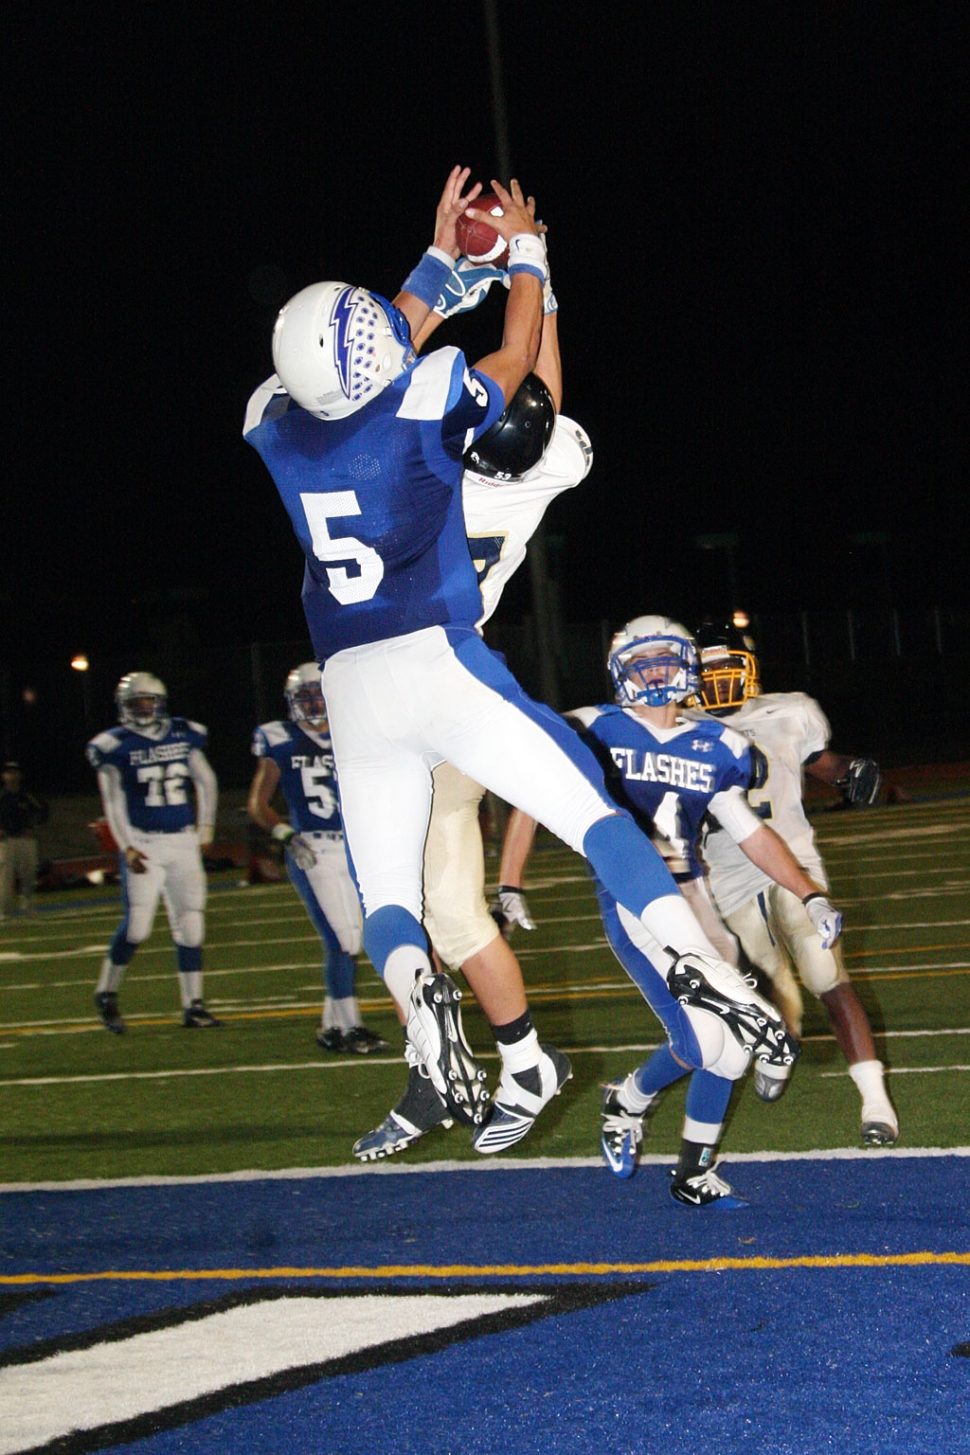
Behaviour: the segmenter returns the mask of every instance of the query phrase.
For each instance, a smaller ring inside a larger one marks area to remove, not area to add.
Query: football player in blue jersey
[[[613,637],[607,662],[615,691],[614,704],[579,709],[569,715],[602,762],[615,800],[628,809],[660,845],[709,936],[729,959],[734,958],[706,892],[697,844],[702,822],[710,814],[750,860],[770,878],[798,896],[828,945],[836,942],[842,918],[800,867],[785,843],[750,809],[745,794],[754,770],[748,741],[712,719],[692,720],[682,716],[680,705],[699,690],[697,647],[683,626],[663,616],[643,616],[630,621]],[[716,1002],[702,997],[695,1005],[681,1003],[681,979],[666,977],[638,923],[600,881],[596,886],[610,946],[665,1027],[669,1039],[642,1066],[604,1088],[602,1150],[610,1168],[620,1177],[630,1177],[636,1168],[645,1117],[666,1085],[691,1074],[680,1156],[670,1184],[671,1196],[684,1206],[743,1205],[713,1168],[732,1087],[751,1063],[760,1029],[753,1023],[743,1037],[733,1033]],[[501,872],[503,882],[518,886],[535,824],[515,814]],[[774,1066],[755,1058],[755,1088],[764,1099],[775,1100],[792,1064]]]
[[[537,360],[547,266],[531,200],[493,181],[503,214],[480,214],[473,205],[479,186],[462,195],[469,169],[454,168],[437,210],[435,240],[392,303],[361,288],[331,281],[306,287],[282,308],[272,337],[276,373],[250,399],[243,433],[267,464],[305,554],[304,607],[322,678],[340,787],[345,834],[364,909],[363,945],[408,1022],[408,1040],[455,1117],[470,1125],[485,1125],[484,1076],[462,1034],[454,982],[432,971],[422,927],[422,863],[435,765],[444,760],[546,824],[591,861],[600,880],[643,926],[672,977],[692,966],[686,995],[714,996],[734,1021],[764,1023],[758,1054],[779,1064],[795,1054],[782,1016],[718,958],[651,842],[608,795],[595,756],[554,712],[530,699],[476,631],[482,600],[466,540],[461,493],[464,452],[498,420]],[[454,222],[463,211],[495,228],[509,245],[509,282],[501,347],[470,367],[459,350],[448,346],[416,360],[412,341],[433,308],[458,256]],[[534,1103],[540,1108],[560,1087],[560,1070],[542,1059],[534,1074]]]
[[[325,994],[322,1022],[316,1038],[321,1049],[366,1054],[387,1049],[388,1042],[362,1024],[355,992],[355,957],[361,950],[361,916],[358,894],[348,868],[338,802],[332,750],[318,664],[309,661],[291,670],[283,686],[290,720],[266,723],[255,730],[252,751],[259,760],[246,804],[251,818],[284,846],[286,870],[320,936],[324,950],[323,971]],[[282,819],[271,804],[278,788],[282,790],[289,812],[289,824]]]
[[[473,1133],[473,1148],[483,1155],[505,1151],[528,1134],[543,1103],[528,1086],[546,1057],[554,1064],[557,1082],[569,1074],[564,1055],[554,1047],[540,1043],[527,999],[520,965],[485,898],[485,859],[479,815],[483,786],[447,762],[433,771],[433,798],[424,858],[424,925],[441,965],[462,970],[493,1032],[503,1067],[489,1118]],[[558,495],[584,481],[592,465],[592,445],[581,426],[561,413],[562,371],[558,334],[558,304],[548,282],[544,291],[542,339],[534,373],[528,376],[495,426],[475,443],[465,460],[462,493],[467,539],[483,596],[479,631],[497,608],[506,583],[525,558],[528,544],[548,506]],[[380,1125],[359,1139],[352,1150],[362,1161],[379,1160],[400,1152],[434,1128],[453,1125],[447,1109],[410,1047],[404,1048],[409,1067],[405,1092]],[[505,280],[500,268],[459,266],[416,341],[419,349],[442,320],[476,305],[494,282]],[[516,912],[506,895],[507,925]]]
[[[200,849],[212,842],[217,808],[217,779],[205,755],[208,733],[200,724],[169,715],[165,684],[149,672],[132,672],[121,679],[115,693],[120,725],[99,734],[87,746],[87,758],[96,773],[105,815],[119,850],[124,914],[103,962],[94,997],[100,1020],[111,1033],[123,1034],[127,1028],[118,1008],[118,989],[136,948],[150,935],[160,896],[164,901],[176,950],[182,1006],[182,1024],[187,1028],[210,1028],[222,1024],[207,1011],[202,996],[202,954],[206,881]]]

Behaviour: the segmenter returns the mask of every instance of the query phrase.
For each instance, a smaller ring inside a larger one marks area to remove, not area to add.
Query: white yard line
[[[602,1156],[558,1158],[514,1158],[491,1157],[473,1162],[444,1159],[425,1163],[389,1162],[281,1169],[250,1169],[224,1173],[177,1176],[151,1175],[123,1178],[0,1184],[0,1193],[85,1192],[131,1187],[151,1187],[263,1181],[287,1181],[364,1176],[424,1175],[442,1173],[480,1173],[599,1169],[607,1176]],[[720,1160],[735,1163],[767,1163],[801,1161],[866,1161],[882,1159],[970,1158],[970,1146],[949,1147],[833,1148],[791,1152],[764,1150],[746,1153],[725,1152]],[[668,1166],[676,1162],[676,1154],[641,1154],[640,1164]]]
[[[0,1078],[0,1088],[48,1086],[72,1084],[174,1079],[217,1075],[260,1074],[312,1071],[355,1070],[360,1071],[379,1066],[400,1065],[403,1058],[399,1056],[381,1057],[371,1055],[364,1057],[331,1058],[291,1063],[270,1063],[144,1071],[112,1072],[33,1078]],[[623,1045],[568,1046],[560,1048],[569,1056],[628,1054],[645,1054],[655,1050],[658,1043],[631,1043]],[[969,1028],[886,1032],[880,1039],[901,1039],[913,1037],[970,1036]],[[907,1071],[960,1070],[970,1069],[961,1065],[924,1068],[891,1068],[892,1075]],[[805,1042],[829,1042],[835,1040],[831,1034],[804,1037]],[[844,1076],[846,1071],[816,1073],[826,1079]],[[479,1059],[497,1060],[497,1052],[478,1052]]]

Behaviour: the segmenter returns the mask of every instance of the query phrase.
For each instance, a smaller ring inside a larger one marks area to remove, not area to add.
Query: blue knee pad
[[[421,924],[411,913],[401,906],[387,904],[364,918],[363,927],[363,946],[379,974],[383,977],[385,964],[392,951],[402,945],[412,945],[427,953],[427,938]]]
[[[679,893],[677,885],[659,853],[627,814],[622,812],[600,819],[590,827],[583,840],[583,852],[593,869],[598,880],[611,896],[639,918],[646,906],[658,898]]]

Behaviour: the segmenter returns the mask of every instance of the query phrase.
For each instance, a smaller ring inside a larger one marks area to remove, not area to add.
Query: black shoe
[[[105,1028],[114,1034],[121,1035],[126,1033],[127,1027],[119,1012],[118,1003],[118,996],[116,992],[99,992],[94,995],[94,1003],[101,1021]]]
[[[676,958],[666,977],[667,986],[679,1002],[717,1015],[725,1024],[741,1047],[756,1060],[763,1061],[777,1068],[792,1068],[801,1049],[777,1008],[758,994],[753,977],[745,977],[728,964],[697,952],[688,952]]]
[[[343,1032],[337,1027],[330,1027],[326,1028],[320,1027],[316,1033],[316,1043],[322,1049],[332,1052],[339,1052],[343,1050],[344,1044]]]
[[[733,1189],[711,1169],[697,1172],[690,1176],[679,1175],[676,1168],[670,1171],[669,1191],[672,1198],[683,1206],[702,1208],[717,1206],[723,1209],[737,1209],[747,1207],[748,1203],[734,1193]]]
[[[222,1026],[222,1021],[216,1018],[209,1013],[201,999],[196,999],[183,1012],[183,1027],[188,1028],[213,1028]]]
[[[505,1151],[527,1135],[541,1110],[554,1096],[558,1096],[567,1080],[572,1078],[571,1064],[567,1056],[551,1045],[543,1044],[540,1048],[539,1066],[517,1075],[503,1071],[490,1112],[473,1134],[472,1143],[475,1150],[484,1155]]]
[[[363,1055],[389,1050],[388,1042],[378,1034],[359,1024],[343,1034],[343,1051]]]
[[[360,1138],[353,1147],[353,1155],[362,1161],[382,1160],[406,1148],[419,1138],[436,1127],[451,1128],[453,1120],[442,1099],[416,1063],[409,1066],[408,1084],[404,1094],[395,1107],[377,1128]]]
[[[483,1122],[489,1095],[485,1088],[486,1073],[478,1064],[464,1036],[459,1005],[461,994],[451,977],[443,973],[426,972],[417,975],[410,999],[407,1023],[407,1040],[421,1062],[435,1089],[445,1102],[451,1114],[465,1124],[478,1126]]]

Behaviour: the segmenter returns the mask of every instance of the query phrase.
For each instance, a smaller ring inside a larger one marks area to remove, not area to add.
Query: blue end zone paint
[[[367,1452],[479,1455],[563,1450],[573,1455],[636,1455],[658,1442],[672,1455],[708,1448],[786,1455],[967,1452],[969,1362],[948,1351],[970,1337],[970,1270],[963,1266],[645,1274],[643,1295],[562,1315],[400,1364],[331,1379],[122,1447],[153,1455],[213,1450]],[[668,1200],[664,1167],[643,1166],[629,1183],[595,1168],[391,1175],[4,1195],[0,1200],[0,1272],[405,1264],[633,1262],[690,1258],[969,1251],[965,1158],[930,1158],[728,1164],[727,1175],[752,1206],[733,1213],[693,1213]],[[222,1296],[235,1284],[200,1283],[66,1285],[45,1299],[0,1303],[0,1350]],[[340,1285],[376,1293],[370,1280]]]

